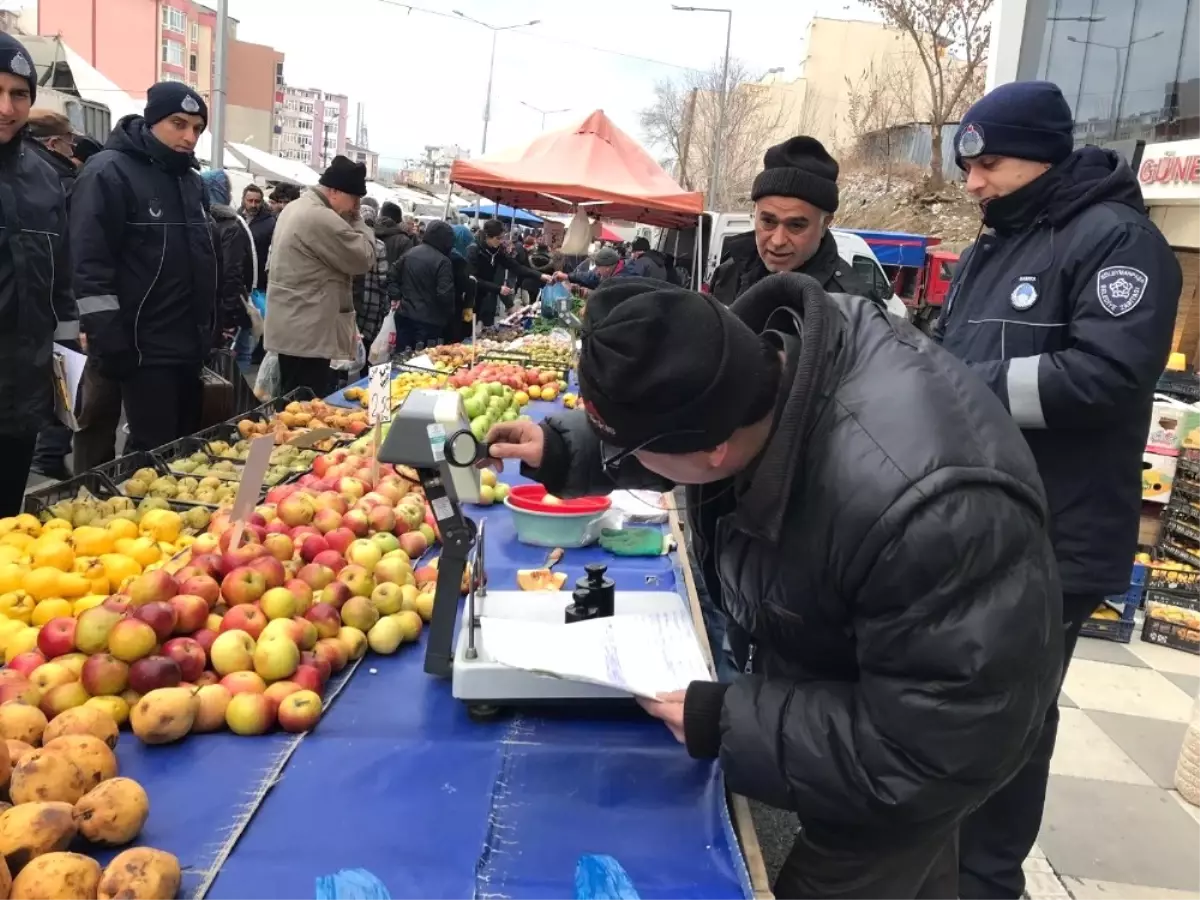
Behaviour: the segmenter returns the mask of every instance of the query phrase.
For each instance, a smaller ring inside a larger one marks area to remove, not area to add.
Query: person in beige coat
[[[334,386],[330,360],[356,357],[356,329],[352,290],[354,277],[370,271],[376,264],[375,234],[359,217],[360,200],[366,193],[366,166],[339,155],[322,175],[317,185],[289,204],[279,216],[274,235],[268,277],[264,348],[278,354],[282,394],[303,386],[311,389],[319,398],[329,394]]]

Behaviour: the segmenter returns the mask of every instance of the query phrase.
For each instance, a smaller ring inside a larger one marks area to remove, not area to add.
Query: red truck
[[[845,229],[862,237],[871,248],[891,282],[895,294],[901,298],[908,309],[910,320],[928,334],[939,316],[953,276],[959,254],[939,248],[941,238],[907,233]]]

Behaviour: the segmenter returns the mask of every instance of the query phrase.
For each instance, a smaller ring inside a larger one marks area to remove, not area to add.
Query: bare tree
[[[930,185],[936,190],[944,185],[941,135],[945,123],[953,121],[964,95],[975,85],[985,64],[990,35],[989,13],[993,0],[865,0],[866,4],[880,13],[888,24],[906,33],[915,46],[920,63],[928,82],[929,118],[931,140]]]
[[[716,65],[704,72],[693,72],[681,78],[657,83],[654,88],[654,102],[640,112],[641,129],[648,142],[659,147],[674,164],[676,178],[684,188],[709,193],[715,137],[718,125],[721,88],[721,65]],[[721,133],[721,170],[718,195],[705,198],[709,208],[723,210],[737,208],[749,202],[750,185],[761,164],[762,153],[789,119],[790,107],[772,87],[753,80],[744,64],[733,59],[730,64],[724,127]]]

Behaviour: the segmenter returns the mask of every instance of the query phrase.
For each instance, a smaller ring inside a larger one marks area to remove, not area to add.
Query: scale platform
[[[632,702],[630,694],[610,687],[548,676],[506,666],[494,661],[489,655],[479,627],[475,628],[475,658],[468,658],[468,610],[464,609],[456,643],[452,679],[452,695],[470,706],[497,707],[584,702]],[[476,615],[561,624],[567,607],[573,603],[571,592],[490,591],[484,596],[476,598]],[[614,595],[614,615],[654,614],[676,612],[687,607],[684,599],[672,591],[627,591],[617,590]]]

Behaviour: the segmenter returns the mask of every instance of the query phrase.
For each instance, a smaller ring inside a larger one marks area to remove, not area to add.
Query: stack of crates
[[[1158,555],[1200,569],[1200,449],[1182,449],[1178,456],[1171,499],[1164,510],[1162,521],[1162,532],[1158,547]]]
[[[1135,562],[1132,568],[1130,585],[1125,594],[1106,597],[1097,613],[1105,612],[1105,617],[1099,617],[1095,614],[1084,622],[1080,634],[1084,636],[1104,639],[1124,643],[1130,643],[1135,629],[1135,615],[1142,603],[1149,567]]]

